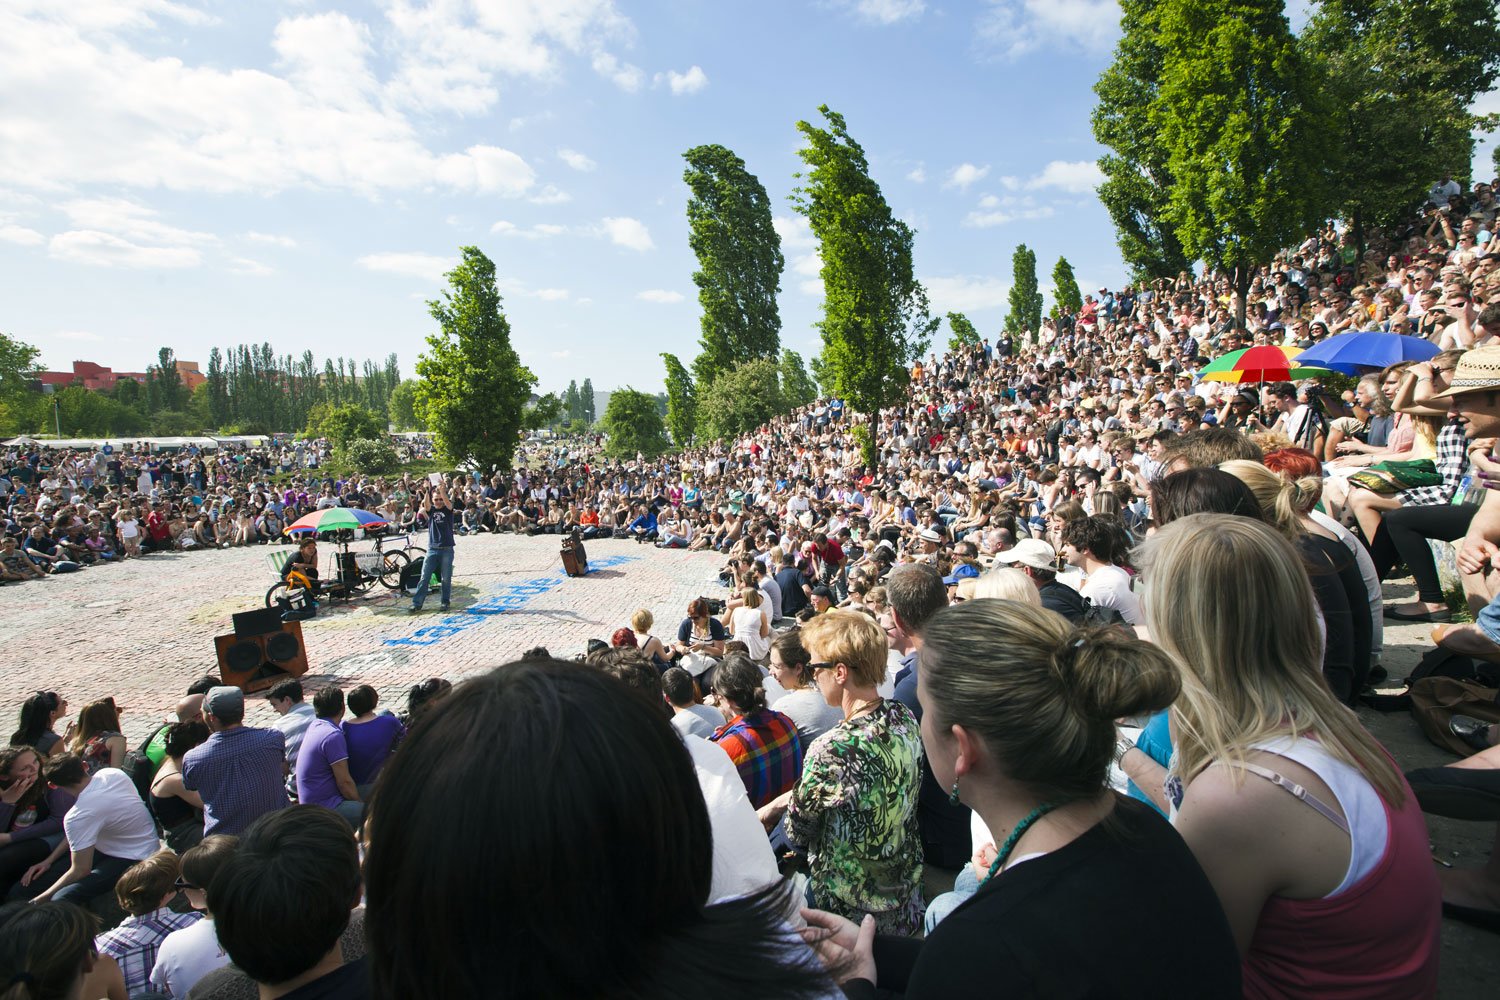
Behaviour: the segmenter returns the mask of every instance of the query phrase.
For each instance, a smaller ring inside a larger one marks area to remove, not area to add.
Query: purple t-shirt
[[[319,805],[333,809],[343,800],[332,771],[332,764],[349,759],[345,737],[337,725],[327,719],[315,719],[307,728],[299,751],[295,771],[298,803]]]
[[[351,775],[356,785],[364,785],[375,779],[395,746],[405,734],[405,728],[398,719],[389,715],[378,715],[368,722],[355,724],[348,721],[343,722],[341,728],[346,740]]]

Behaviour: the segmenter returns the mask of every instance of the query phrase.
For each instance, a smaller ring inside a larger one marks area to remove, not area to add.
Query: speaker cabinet
[[[248,635],[217,635],[213,641],[223,684],[237,686],[248,694],[266,690],[284,678],[300,678],[308,672],[308,665],[300,621],[279,622],[277,630]]]

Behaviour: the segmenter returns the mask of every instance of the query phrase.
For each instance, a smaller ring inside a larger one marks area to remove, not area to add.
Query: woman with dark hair
[[[1154,480],[1150,487],[1151,508],[1154,525],[1159,528],[1181,517],[1196,513],[1221,513],[1250,517],[1256,520],[1263,520],[1259,503],[1255,495],[1244,482],[1229,473],[1217,468],[1191,467]]]
[[[604,673],[557,661],[521,661],[470,680],[437,705],[388,764],[367,821],[366,919],[375,997],[663,997],[702,996],[826,998],[839,994],[783,921],[789,904],[785,883],[709,906],[713,845],[709,819],[690,755],[660,706]],[[462,800],[465,822],[455,823],[450,815],[453,802]],[[527,899],[526,905],[496,905],[504,899]]]
[[[79,754],[90,774],[104,767],[119,767],[123,761],[127,747],[125,738],[120,731],[119,713],[112,696],[89,703],[80,711],[77,726],[71,737],[69,748],[71,752]]]
[[[37,691],[24,701],[21,708],[18,728],[12,735],[9,742],[11,746],[30,746],[45,759],[60,750],[63,740],[54,730],[57,720],[67,713],[68,701],[52,691]]]
[[[804,755],[819,736],[838,725],[843,719],[842,711],[828,703],[820,691],[814,686],[810,655],[802,644],[799,630],[793,629],[777,635],[771,646],[770,675],[786,692],[771,703],[771,707],[790,718],[796,726],[801,739]]]
[[[347,707],[351,716],[340,724],[345,738],[349,755],[349,774],[359,788],[363,799],[368,799],[368,791],[393,751],[405,736],[406,730],[399,720],[387,713],[378,715],[375,710],[379,703],[378,693],[369,685],[363,684],[351,689],[347,697]]]
[[[76,800],[71,793],[48,784],[41,776],[42,757],[30,746],[13,746],[0,750],[0,899],[4,897],[30,867],[44,860],[63,835],[63,818]]]
[[[438,701],[450,693],[453,687],[452,683],[444,678],[432,677],[413,686],[409,691],[407,713],[400,720],[407,730],[412,729],[428,710]]]
[[[171,849],[179,854],[200,842],[204,833],[203,802],[199,794],[186,788],[182,779],[182,757],[190,750],[207,741],[210,735],[206,724],[200,720],[176,723],[168,727],[165,742],[166,757],[152,780],[149,803]]]
[[[709,739],[724,749],[737,768],[752,806],[759,809],[778,796],[791,790],[800,774],[804,750],[794,722],[785,715],[768,707],[761,669],[742,653],[727,655],[715,672],[713,689],[730,719]]]
[[[677,642],[673,644],[671,658],[697,679],[701,689],[708,689],[712,682],[712,671],[718,660],[724,656],[728,634],[721,622],[710,614],[708,603],[704,598],[698,597],[689,602],[687,616],[679,625]]]
[[[41,904],[18,902],[0,907],[0,985],[0,1000],[73,1000],[82,994],[85,978],[97,963],[93,938],[97,922],[92,914],[71,903],[49,901]]]

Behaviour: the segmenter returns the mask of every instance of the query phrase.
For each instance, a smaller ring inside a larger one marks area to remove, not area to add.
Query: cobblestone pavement
[[[402,709],[411,685],[433,675],[456,681],[516,658],[522,651],[540,645],[565,659],[583,651],[589,638],[607,639],[637,608],[646,607],[656,616],[655,635],[673,636],[691,597],[724,595],[716,577],[723,557],[709,553],[667,552],[623,540],[600,540],[587,544],[593,570],[585,579],[568,578],[561,570],[558,537],[506,535],[469,536],[458,540],[451,611],[441,612],[434,592],[420,615],[407,613],[410,602],[379,586],[349,604],[323,603],[316,619],[302,623],[310,669],[304,680],[310,692],[326,683],[374,685],[385,708]],[[0,724],[10,726],[19,701],[38,688],[54,689],[70,700],[73,714],[92,699],[112,694],[123,709],[122,725],[132,744],[153,728],[195,678],[217,671],[213,636],[232,632],[231,613],[263,607],[264,592],[276,581],[266,558],[278,545],[205,552],[161,554],[0,589],[0,646],[20,653],[0,675]],[[265,722],[274,716],[262,697],[247,700],[247,722]],[[333,546],[320,545],[325,562]]]

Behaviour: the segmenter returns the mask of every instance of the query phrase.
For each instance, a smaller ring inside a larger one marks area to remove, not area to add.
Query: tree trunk
[[[1250,286],[1250,271],[1248,267],[1238,265],[1235,269],[1235,286],[1237,297],[1235,320],[1235,329],[1242,331],[1246,330],[1245,317],[1246,319],[1248,290]]]

